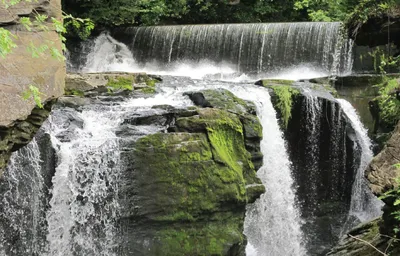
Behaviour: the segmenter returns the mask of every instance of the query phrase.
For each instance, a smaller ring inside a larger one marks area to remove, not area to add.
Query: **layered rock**
[[[197,104],[208,107],[195,108],[184,111],[162,106],[164,110],[169,109],[166,114],[136,119],[128,119],[123,130],[123,151],[121,158],[126,168],[120,193],[123,199],[123,206],[121,224],[126,231],[122,235],[124,251],[139,255],[244,255],[246,240],[243,234],[243,225],[246,204],[254,202],[265,190],[256,174],[254,165],[259,166],[261,154],[259,148],[261,137],[261,126],[257,118],[253,115],[254,105],[239,99],[226,90],[206,90],[201,92],[189,93],[189,97]],[[169,126],[167,133],[158,133],[146,136],[137,140],[129,138],[129,125],[148,125],[149,121]]]
[[[1,132],[0,141],[0,162],[0,170],[3,168],[8,159],[9,152],[15,149],[11,144],[21,145],[20,137],[24,137],[24,141],[29,141],[28,137],[32,137],[36,129],[25,128],[28,126],[38,126],[37,117],[34,123],[26,124],[32,116],[36,115],[38,111],[34,110],[35,104],[33,99],[25,100],[22,97],[23,93],[27,91],[30,85],[36,86],[42,94],[40,96],[42,101],[46,102],[63,94],[64,90],[65,65],[64,61],[53,58],[50,53],[40,56],[40,58],[32,58],[32,53],[26,49],[32,44],[38,47],[44,44],[57,49],[61,52],[61,40],[51,24],[51,18],[55,18],[61,20],[61,0],[41,0],[39,1],[22,1],[18,4],[10,7],[7,10],[4,5],[0,3],[0,26],[12,32],[16,37],[14,40],[17,46],[6,58],[0,60],[0,110],[0,128]],[[45,24],[49,27],[49,31],[42,31],[35,28],[29,32],[24,26],[20,24],[20,17],[31,17],[33,20],[36,13],[49,16]],[[24,123],[24,128],[21,134],[21,123]]]

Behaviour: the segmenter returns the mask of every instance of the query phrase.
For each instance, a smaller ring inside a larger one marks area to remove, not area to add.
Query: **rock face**
[[[123,250],[133,255],[244,255],[246,240],[243,234],[244,217],[246,204],[253,202],[266,190],[256,175],[256,166],[260,166],[262,156],[259,145],[262,136],[260,124],[257,117],[253,115],[254,105],[239,99],[226,90],[207,90],[188,94],[196,104],[205,105],[194,99],[200,98],[207,106],[184,111],[177,111],[164,105],[163,109],[169,109],[169,114],[138,120],[128,120],[124,122],[146,125],[148,120],[160,120],[162,124],[169,126],[167,133],[158,133],[133,140],[128,136],[129,125],[121,133],[124,149],[121,158],[126,168],[120,193],[123,206],[121,224],[126,232],[122,233]]]
[[[392,189],[396,187],[395,179],[400,176],[400,170],[393,165],[400,163],[400,122],[394,131],[392,136],[387,143],[386,146],[373,160],[366,171],[366,176],[370,183],[370,186],[373,192],[377,195],[381,195],[387,191]]]
[[[50,31],[27,31],[19,22],[20,17],[34,16],[35,11],[41,14],[48,15],[50,22],[50,17],[61,19],[61,0],[41,0],[29,2],[24,1],[5,10],[4,4],[0,4],[0,26],[9,30],[18,37],[14,40],[17,46],[5,59],[0,58],[0,146],[0,165],[0,171],[6,162],[9,148],[16,149],[9,144],[20,144],[20,140],[16,138],[14,142],[14,137],[25,137],[24,141],[30,141],[26,138],[34,135],[28,134],[28,130],[24,128],[23,134],[18,134],[21,129],[21,123],[24,123],[28,116],[36,115],[36,110],[32,112],[35,105],[32,99],[25,101],[22,97],[23,92],[27,90],[30,84],[40,88],[42,102],[63,95],[64,89],[65,65],[64,61],[60,61],[50,56],[50,52],[38,58],[32,58],[32,53],[26,50],[32,42],[36,47],[47,43],[51,47],[56,47],[61,53],[61,42],[57,34],[52,28],[49,22]],[[28,125],[38,126],[38,122],[24,125],[25,128]],[[8,134],[14,134],[11,138]],[[32,133],[36,130],[30,129]],[[7,149],[3,146],[7,144]]]
[[[390,190],[398,188],[398,184],[396,179],[400,177],[400,169],[395,166],[396,164],[400,163],[400,124],[399,122],[391,137],[382,151],[373,159],[365,173],[366,177],[370,183],[370,188],[377,196],[381,196]],[[380,230],[382,233],[393,237],[393,228],[399,226],[399,222],[392,213],[400,210],[399,205],[395,205],[395,197],[384,197],[383,200],[385,204],[383,208],[383,217],[382,215],[383,223]]]

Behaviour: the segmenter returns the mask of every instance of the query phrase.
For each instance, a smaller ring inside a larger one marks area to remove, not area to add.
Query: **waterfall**
[[[153,74],[187,76],[198,79],[207,78],[222,80],[247,80],[270,77],[275,78],[286,78],[303,79],[324,76],[350,73],[352,68],[352,41],[346,38],[340,23],[334,22],[303,22],[305,23],[237,24],[162,26],[123,28],[115,29],[108,34],[104,33],[92,41],[85,43],[81,46],[83,52],[88,46],[93,45],[95,50],[78,60],[87,59],[85,66],[78,63],[69,66],[77,67],[83,72],[118,71],[145,72]],[[100,54],[103,58],[94,58]]]
[[[247,86],[247,91],[239,86],[231,91],[244,99],[251,100],[256,104],[258,112],[263,128],[263,139],[261,143],[261,149],[264,155],[264,165],[256,172],[266,187],[266,191],[255,204],[248,206],[245,224],[245,233],[249,240],[249,244],[246,251],[248,256],[269,256],[292,255],[301,256],[306,254],[304,246],[304,236],[301,230],[302,225],[294,191],[294,183],[291,171],[291,164],[286,150],[284,138],[277,121],[276,114],[271,102],[269,94],[266,90]]]
[[[127,44],[133,53],[134,59],[143,64],[154,61],[167,66],[175,62],[186,62],[197,63],[203,60],[219,65],[225,63],[238,72],[251,73],[276,73],[283,69],[303,65],[310,65],[328,73],[346,73],[348,65],[347,52],[345,54],[347,43],[342,36],[340,29],[340,23],[306,23],[278,23],[198,25],[168,26],[138,27],[112,30],[112,35]]]
[[[348,223],[346,224],[347,228],[354,225],[352,217],[356,219],[356,223],[367,221],[379,216],[382,214],[381,209],[383,203],[374,196],[368,186],[366,178],[363,176],[368,165],[371,161],[373,157],[372,146],[371,142],[368,136],[368,131],[361,122],[357,113],[353,106],[347,101],[343,99],[337,99],[346,115],[349,119],[353,128],[354,128],[356,135],[356,139],[358,143],[354,145],[357,150],[361,151],[360,162],[356,171],[354,181],[352,188],[351,202],[350,206]]]
[[[370,142],[353,108],[343,101],[328,103],[305,89],[304,99],[293,107],[299,120],[292,119],[285,137],[280,129],[268,90],[243,81],[264,77],[295,79],[351,72],[352,63],[351,52],[353,43],[340,36],[340,23],[275,23],[271,24],[242,24],[167,26],[118,29],[108,34],[103,34],[82,47],[90,50],[81,63],[71,63],[70,67],[85,72],[118,71],[136,72],[140,71],[165,75],[157,94],[149,98],[114,99],[110,102],[100,99],[78,110],[57,107],[38,133],[48,134],[49,147],[53,150],[53,163],[49,164],[41,149],[42,138],[37,138],[13,156],[0,185],[0,190],[5,196],[0,203],[4,210],[0,212],[0,226],[8,229],[0,229],[0,255],[12,256],[29,253],[39,255],[91,255],[117,256],[124,255],[121,248],[121,237],[125,232],[118,221],[124,210],[120,193],[122,163],[120,157],[124,145],[119,136],[121,123],[128,117],[146,115],[155,111],[151,106],[165,104],[177,107],[186,107],[192,104],[183,92],[205,89],[225,88],[243,99],[253,101],[262,124],[264,137],[260,144],[264,163],[257,173],[267,191],[252,205],[247,208],[244,232],[249,242],[245,252],[250,256],[315,255],[334,242],[343,224],[343,216],[354,216],[359,220],[365,220],[380,213],[374,199],[366,192],[366,185],[363,181],[363,171],[371,159]],[[136,138],[147,134],[166,131],[164,126],[141,126],[133,128]],[[348,123],[344,118],[343,112],[347,114],[356,135],[356,144],[350,139]],[[355,155],[361,150],[361,163],[356,171],[353,170]],[[41,175],[44,165],[56,171],[45,177]],[[13,246],[6,237],[9,230],[18,242]],[[212,80],[196,80],[172,76],[188,76],[195,79],[207,78]],[[335,220],[328,223],[322,218],[325,214]],[[69,61],[74,62],[74,52],[69,52]],[[236,80],[231,83],[216,80]]]

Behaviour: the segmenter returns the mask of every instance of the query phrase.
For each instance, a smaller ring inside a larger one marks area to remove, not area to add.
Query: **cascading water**
[[[0,204],[0,226],[4,228],[0,228],[0,255],[38,255],[45,247],[45,240],[42,239],[42,235],[45,234],[45,230],[46,220],[42,210],[45,204],[46,184],[42,175],[42,171],[40,153],[39,147],[35,139],[25,147],[19,151],[14,153],[6,170],[3,179],[6,181],[0,190],[2,197]],[[15,238],[19,236],[19,241],[12,239],[6,240],[6,238]],[[7,241],[14,241],[12,243]]]
[[[227,88],[244,99],[253,100],[256,104],[259,117],[263,125],[265,134],[261,147],[264,154],[264,165],[259,171],[259,176],[267,186],[267,193],[253,206],[248,209],[245,229],[251,248],[255,248],[256,252],[248,255],[306,255],[302,242],[301,224],[295,201],[295,197],[292,187],[293,183],[290,172],[290,165],[282,136],[268,92],[262,88],[249,84],[234,84],[215,82],[185,81],[186,87],[176,87],[173,79],[167,79],[162,93],[148,99],[131,99],[113,106],[101,105],[89,105],[80,112],[67,108],[55,109],[42,129],[51,134],[52,144],[56,151],[57,157],[56,173],[54,174],[52,196],[49,209],[46,214],[47,228],[43,246],[34,252],[41,255],[119,255],[118,250],[120,232],[116,223],[120,209],[118,194],[119,174],[121,167],[119,163],[119,141],[115,133],[125,116],[134,113],[138,116],[142,112],[148,113],[153,105],[166,104],[177,106],[187,106],[193,104],[183,96],[183,92],[203,89]],[[138,127],[138,136],[159,131],[166,127]],[[16,166],[12,163],[9,168],[9,172],[25,173],[25,166]],[[36,149],[33,156],[25,155],[26,160],[41,155]],[[33,244],[28,244],[21,255],[33,249]],[[17,213],[6,213],[14,219]],[[15,255],[10,252],[3,255]],[[38,189],[37,196],[42,194]],[[37,181],[37,185],[44,182]],[[32,142],[33,147],[37,144]]]
[[[89,105],[79,111],[63,108],[54,111],[41,130],[50,134],[57,160],[54,164],[57,168],[52,183],[53,187],[51,201],[40,221],[48,223],[32,230],[40,234],[37,240],[21,239],[19,250],[44,255],[124,255],[120,248],[121,229],[116,222],[123,208],[120,204],[119,192],[120,172],[120,139],[118,135],[118,127],[127,115],[139,115],[154,111],[153,105],[166,104],[183,107],[193,104],[181,94],[186,91],[221,88],[228,89],[241,98],[253,101],[263,126],[264,139],[261,144],[265,162],[258,173],[267,190],[255,204],[248,207],[245,222],[245,233],[248,238],[247,254],[261,256],[296,255],[314,255],[310,248],[325,247],[332,243],[330,235],[319,240],[318,235],[331,232],[336,234],[340,228],[337,223],[328,223],[330,232],[326,232],[327,222],[314,224],[316,217],[325,212],[341,215],[341,209],[351,209],[350,214],[361,216],[366,207],[352,200],[358,188],[352,190],[351,207],[341,206],[350,202],[353,159],[351,157],[356,145],[347,138],[346,124],[337,103],[324,103],[310,93],[301,108],[295,107],[295,111],[302,109],[306,122],[308,126],[304,130],[309,136],[300,133],[295,136],[311,138],[304,143],[308,156],[297,159],[291,148],[287,151],[268,92],[249,83],[234,83],[165,77],[158,94],[151,98],[133,99],[110,103],[106,101]],[[103,34],[89,44],[91,49],[83,66],[76,62],[73,67],[85,72],[116,71],[143,71],[152,73],[190,76],[194,78],[209,78],[246,80],[257,77],[273,77],[296,79],[349,72],[351,68],[351,42],[339,37],[339,23],[278,23],[274,24],[248,24],[148,27],[113,31],[112,35],[129,46],[117,41],[109,35]],[[134,129],[138,136],[163,131],[166,127],[142,126]],[[7,218],[22,218],[23,213],[19,212],[13,206],[0,219],[0,225]],[[25,172],[26,166],[16,166],[12,160],[7,173]],[[359,142],[366,137],[355,121],[351,120]],[[0,252],[7,256],[15,255],[6,244],[1,241]],[[370,156],[364,154],[357,173],[362,172]],[[10,185],[10,192],[14,189],[12,174],[6,174],[6,179]],[[25,153],[24,157],[42,159],[36,150],[35,157]],[[26,230],[22,224],[14,224],[15,230]],[[297,145],[289,133],[288,145]],[[49,199],[48,190],[37,194]],[[30,204],[38,200],[28,195]],[[0,239],[4,239],[4,232],[0,228]]]
[[[280,131],[275,111],[272,105],[268,92],[262,89],[256,88],[253,89],[247,84],[247,91],[241,87],[231,90],[242,98],[255,102],[258,109],[258,114],[263,126],[263,132],[264,136],[261,145],[264,156],[264,165],[256,172],[265,185],[266,191],[256,203],[248,207],[246,215],[245,229],[245,233],[249,240],[249,244],[246,251],[248,256],[269,256],[292,255],[300,256],[306,255],[306,251],[304,247],[304,236],[301,230],[301,222],[300,215],[297,205],[293,188],[294,184],[290,168],[291,164],[286,150],[282,132]]]
[[[360,147],[359,150],[361,151],[360,162],[355,174],[354,182],[352,186],[352,193],[348,220],[343,231],[348,231],[349,227],[354,226],[354,223],[358,223],[367,221],[377,217],[382,214],[381,210],[383,203],[375,197],[369,189],[367,182],[364,176],[365,171],[368,165],[371,161],[373,157],[372,144],[368,136],[368,131],[366,130],[353,106],[347,101],[343,99],[338,99],[342,109],[349,119],[355,132],[358,144],[355,144],[356,150]]]

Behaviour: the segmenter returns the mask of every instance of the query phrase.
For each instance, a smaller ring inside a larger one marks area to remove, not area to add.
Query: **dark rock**
[[[0,177],[6,166],[10,156],[12,152],[16,151],[29,143],[42,124],[47,118],[49,114],[54,101],[51,101],[44,105],[44,109],[34,108],[26,120],[21,120],[14,122],[14,124],[8,127],[0,127]]]
[[[199,92],[196,92],[192,93],[184,93],[184,95],[188,95],[189,97],[193,102],[196,106],[205,107],[212,107],[212,106],[205,98],[203,94],[204,93]]]
[[[192,101],[197,105],[203,107],[208,107],[224,109],[231,112],[239,114],[249,113],[250,114],[255,115],[256,113],[255,107],[253,103],[248,101],[245,101],[235,96],[234,94],[227,90],[221,89],[217,89],[215,90],[203,90],[198,92],[186,93]]]

